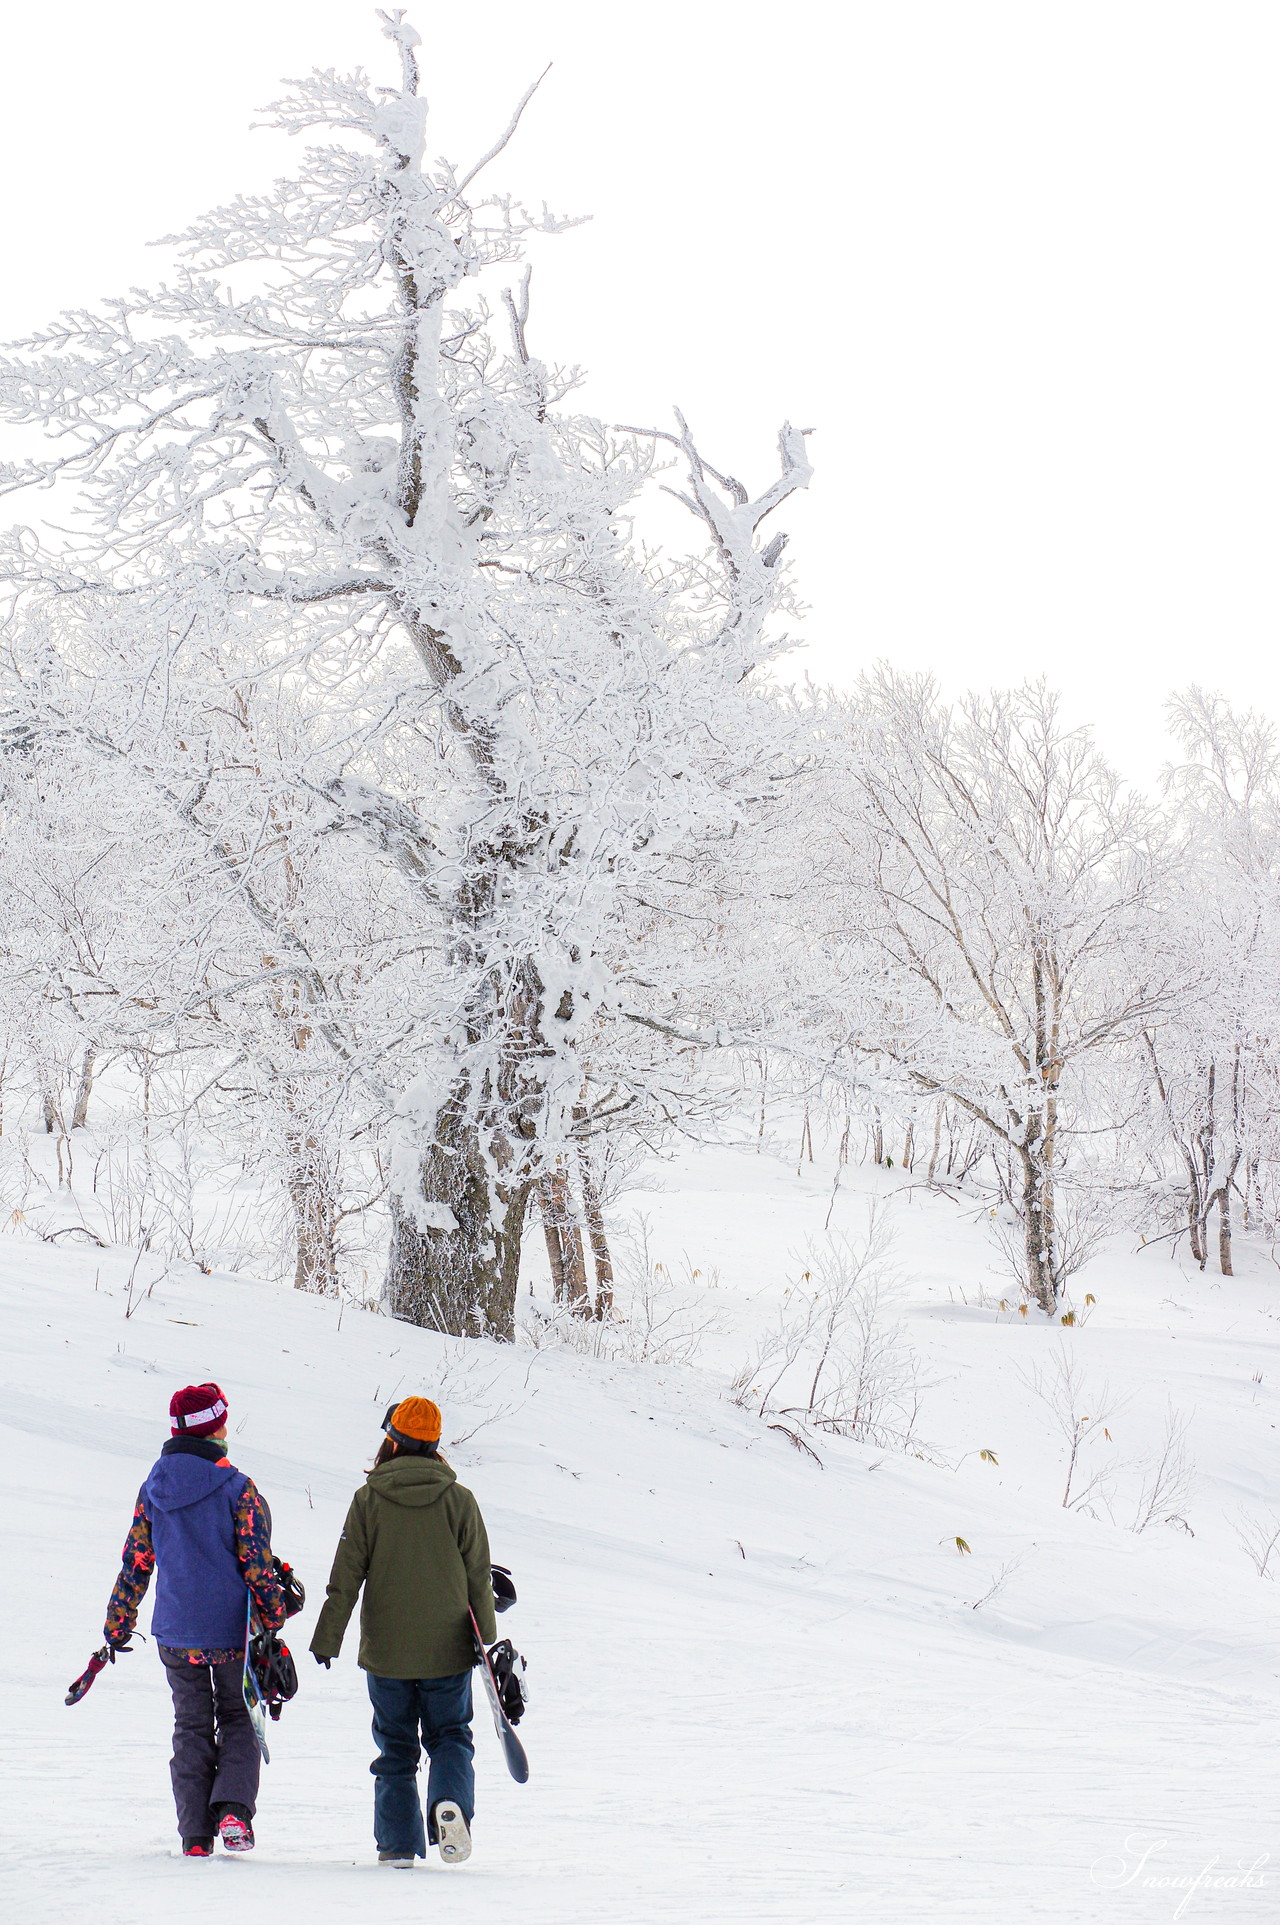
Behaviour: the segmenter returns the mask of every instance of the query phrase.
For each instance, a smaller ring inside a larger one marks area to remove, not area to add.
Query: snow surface
[[[876,1171],[852,1172],[831,1220],[853,1227],[874,1188],[895,1196],[905,1324],[924,1364],[923,1459],[824,1439],[821,1468],[725,1396],[728,1377],[796,1271],[788,1257],[825,1219],[832,1171],[719,1148],[663,1169],[641,1197],[657,1252],[689,1259],[720,1322],[698,1369],[616,1363],[569,1353],[454,1343],[284,1289],[141,1259],[130,1252],[73,1251],[7,1236],[0,1245],[8,1637],[3,1641],[4,1916],[110,1925],[225,1915],[237,1923],[481,1919],[552,1925],[607,1921],[1065,1921],[1278,1918],[1275,1590],[1257,1578],[1227,1522],[1236,1505],[1279,1507],[1280,1270],[1251,1252],[1242,1278],[1214,1283],[1159,1252],[1110,1254],[1081,1281],[1099,1300],[1083,1329],[1027,1325],[978,1302],[1002,1291],[988,1237],[959,1207]],[[304,1659],[301,1692],[273,1732],[254,1855],[196,1864],[178,1857],[167,1779],[168,1694],[151,1645],[102,1676],[78,1708],[61,1699],[95,1645],[136,1489],[165,1434],[171,1389],[212,1376],[230,1395],[233,1461],[257,1478],[274,1506],[277,1549],[298,1566],[310,1596],[290,1642],[304,1653],[341,1520],[391,1396],[422,1390],[443,1404],[451,1457],[482,1502],[497,1559],[514,1567],[521,1602],[503,1624],[530,1659],[529,1786],[511,1784],[480,1707],[476,1852],[465,1867],[380,1871],[372,1856],[369,1713],[353,1639],[328,1675]],[[1196,1533],[1130,1530],[1061,1509],[1062,1447],[1021,1373],[1063,1343],[1131,1399],[1114,1421],[1119,1446],[1153,1444],[1167,1397],[1195,1414],[1191,1442],[1201,1480],[1186,1514]],[[1022,1557],[1002,1594],[975,1610],[1003,1563]],[[1233,1875],[1253,1865],[1249,1889],[1175,1883]]]

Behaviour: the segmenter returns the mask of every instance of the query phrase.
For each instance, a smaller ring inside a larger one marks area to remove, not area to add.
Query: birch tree
[[[1232,1275],[1233,1225],[1238,1205],[1246,1222],[1275,1215],[1264,1199],[1264,1182],[1278,1153],[1275,1119],[1280,1109],[1274,1042],[1280,1023],[1280,748],[1273,725],[1252,713],[1237,713],[1220,697],[1193,686],[1170,705],[1174,734],[1186,758],[1167,773],[1185,851],[1186,880],[1169,905],[1170,938],[1183,956],[1188,992],[1164,1018],[1143,1030],[1145,1065],[1157,1112],[1177,1161],[1180,1214],[1193,1257],[1203,1270],[1214,1254],[1220,1274]]]
[[[832,703],[822,720],[839,750],[829,767],[811,931],[827,960],[815,1002],[823,1003],[833,1058],[963,1111],[1013,1162],[1027,1292],[1048,1313],[1055,1311],[1073,1259],[1058,1211],[1058,1187],[1070,1117],[1065,1111],[1091,1055],[1131,1041],[1170,997],[1173,979],[1149,945],[1162,883],[1165,836],[1155,811],[1125,791],[1082,731],[1064,727],[1055,698],[1039,686],[947,706],[931,681],[880,671],[864,682],[856,698]]]

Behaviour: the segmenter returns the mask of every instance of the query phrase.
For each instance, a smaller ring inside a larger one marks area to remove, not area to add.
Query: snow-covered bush
[[[872,1202],[861,1234],[828,1233],[808,1243],[800,1276],[788,1287],[782,1308],[730,1385],[734,1401],[763,1417],[789,1417],[809,1426],[880,1447],[909,1448],[913,1443],[922,1390],[917,1359],[893,1309],[900,1281],[892,1260],[894,1237],[886,1204]]]
[[[597,1315],[584,1317],[562,1303],[545,1310],[534,1298],[526,1301],[523,1329],[527,1340],[537,1348],[566,1347],[581,1354],[629,1362],[673,1366],[695,1364],[706,1338],[721,1331],[721,1316],[716,1306],[707,1302],[706,1291],[716,1286],[717,1273],[696,1267],[686,1255],[675,1268],[653,1254],[648,1220],[638,1214],[617,1240],[615,1288],[610,1304]]]

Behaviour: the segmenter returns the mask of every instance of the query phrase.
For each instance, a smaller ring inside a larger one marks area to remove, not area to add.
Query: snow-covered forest
[[[174,273],[156,289],[58,318],[5,360],[0,408],[31,449],[3,469],[7,505],[22,515],[5,542],[0,1093],[6,1199],[30,1232],[119,1243],[378,1303],[430,1329],[512,1338],[522,1244],[542,1232],[557,1300],[572,1315],[613,1314],[608,1198],[637,1158],[717,1130],[835,1135],[843,1162],[872,1158],[988,1211],[1013,1291],[1043,1315],[1070,1315],[1072,1282],[1109,1234],[1161,1240],[1229,1276],[1236,1233],[1274,1240],[1280,1220],[1274,1068],[1280,923],[1280,746],[1271,725],[1193,687],[1175,703],[1166,793],[1147,800],[1120,782],[1042,682],[950,704],[926,680],[873,668],[848,690],[798,689],[804,622],[776,513],[812,476],[805,432],[783,425],[774,469],[749,486],[718,470],[686,424],[620,428],[575,411],[575,376],[542,341],[521,240],[571,223],[517,206],[489,184],[521,119],[464,175],[429,155],[416,33],[396,16],[383,28],[401,67],[398,86],[315,74],[276,105],[279,126],[322,140],[271,196],[235,199],[173,239]],[[690,511],[688,550],[652,552],[636,534],[637,506],[658,488]]]
[[[1024,685],[960,696],[855,647],[840,687],[808,678],[803,545],[787,546],[787,504],[825,483],[822,423],[749,420],[759,457],[741,480],[689,418],[597,420],[543,330],[527,242],[573,228],[577,214],[527,207],[501,189],[503,160],[539,101],[532,87],[487,151],[457,166],[432,147],[429,22],[384,12],[368,76],[323,71],[287,85],[273,123],[302,141],[295,172],[266,194],[236,197],[170,238],[154,286],[57,316],[0,361],[0,578],[0,1227],[16,1268],[134,1315],[185,1324],[186,1278],[211,1326],[257,1289],[282,1358],[314,1328],[334,1387],[349,1360],[386,1396],[401,1327],[476,1432],[506,1437],[535,1371],[575,1440],[589,1402],[604,1464],[645,1395],[698,1426],[702,1456],[761,1440],[783,1481],[890,1465],[949,1558],[971,1558],[972,1527],[928,1479],[994,1474],[1003,1445],[973,1322],[963,1361],[910,1338],[903,1305],[917,1277],[1006,1345],[1027,1332],[1025,1432],[1054,1468],[990,1533],[984,1627],[1038,1532],[1064,1531],[1049,1591],[1069,1589],[1074,1530],[1108,1533],[1089,1582],[1153,1545],[1150,1583],[1212,1587],[1203,1536],[1244,1599],[1280,1568],[1280,1516],[1217,1438],[1212,1526],[1197,1511],[1193,1403],[1147,1400],[1123,1464],[1091,1449],[1116,1406],[1073,1346],[1105,1328],[1107,1289],[1136,1325],[1183,1288],[1221,1316],[1271,1318],[1280,1236],[1280,731],[1203,684],[1169,703],[1167,774],[1149,793],[1121,778],[1035,665]],[[729,1219],[756,1190],[782,1225],[747,1253]],[[709,1166],[739,1202],[681,1211],[670,1197]]]

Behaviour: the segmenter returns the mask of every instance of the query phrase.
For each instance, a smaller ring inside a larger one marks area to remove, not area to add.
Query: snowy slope
[[[1215,1286],[1160,1255],[1113,1254],[1089,1272],[1098,1307],[1082,1330],[1030,1327],[977,1304],[983,1287],[999,1295],[986,1237],[950,1203],[897,1186],[905,1319],[925,1367],[927,1460],[825,1441],[821,1468],[725,1397],[726,1378],[785,1288],[789,1253],[825,1219],[832,1172],[723,1149],[700,1153],[640,1198],[658,1247],[701,1268],[722,1324],[699,1369],[611,1363],[568,1353],[454,1345],[335,1305],[229,1276],[138,1269],[126,1318],[132,1253],[74,1252],[6,1238],[0,1246],[8,1638],[3,1649],[6,1916],[114,1925],[226,1911],[242,1925],[280,1921],[518,1919],[532,1925],[673,1920],[1063,1921],[1276,1919],[1280,1869],[1260,1863],[1251,1888],[1181,1890],[1166,1881],[1221,1876],[1278,1848],[1276,1592],[1254,1575],[1224,1516],[1239,1503],[1279,1506],[1280,1271]],[[530,1785],[508,1782],[491,1732],[477,1721],[480,1804],[472,1862],[393,1876],[372,1864],[368,1709],[351,1642],[331,1674],[302,1666],[303,1692],[276,1729],[253,1858],[196,1864],[177,1858],[166,1773],[168,1697],[151,1647],[106,1674],[73,1711],[61,1696],[99,1638],[102,1612],[137,1485],[163,1436],[173,1387],[214,1376],[232,1399],[233,1460],[260,1480],[275,1509],[277,1547],[298,1566],[312,1593],[294,1648],[304,1648],[344,1510],[391,1396],[422,1389],[444,1405],[451,1458],[482,1501],[497,1557],[515,1567],[522,1601],[504,1626],[531,1658]],[[1192,1444],[1202,1478],[1187,1515],[1197,1534],[1130,1531],[1061,1509],[1061,1450],[1024,1378],[1028,1362],[1065,1342],[1130,1398],[1117,1423],[1149,1443],[1167,1396],[1195,1413]],[[869,1174],[853,1177],[832,1221],[856,1221]],[[973,1610],[1003,1564],[1020,1558],[1003,1593]]]

